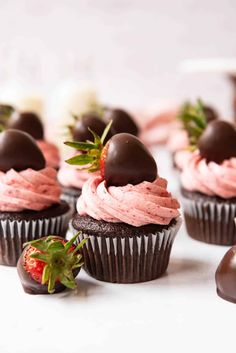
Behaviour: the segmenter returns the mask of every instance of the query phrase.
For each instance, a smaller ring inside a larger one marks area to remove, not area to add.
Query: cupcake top
[[[212,121],[203,132],[197,143],[198,150],[194,152],[189,160],[184,167],[181,177],[183,187],[190,191],[197,191],[210,196],[218,196],[226,199],[229,198],[236,197],[236,131],[234,126],[224,121]]]
[[[60,188],[56,178],[56,171],[49,167],[45,167],[45,160],[43,155],[33,138],[28,134],[14,129],[10,129],[0,133],[0,212],[20,212],[26,210],[40,211],[60,202]]]
[[[66,144],[75,148],[80,149],[86,153],[71,158],[66,162],[76,165],[89,164],[89,170],[92,172],[97,171],[97,175],[93,176],[86,181],[82,189],[82,194],[78,201],[77,208],[79,215],[88,215],[98,220],[103,220],[107,222],[123,222],[137,227],[148,224],[169,224],[171,221],[179,216],[179,203],[171,195],[167,190],[167,182],[158,176],[156,163],[150,153],[140,140],[132,135],[125,133],[118,134],[114,136],[103,146],[103,142],[109,127],[107,127],[100,139],[96,134],[94,143],[67,142]]]
[[[212,161],[207,163],[206,159],[201,157],[198,152],[192,155],[192,156],[185,166],[182,173],[181,178],[182,183],[183,187],[189,191],[197,191],[210,196],[218,196],[226,199],[229,198],[236,197],[236,158],[231,158],[225,161],[220,164]]]
[[[199,138],[206,127],[208,123],[218,118],[218,114],[214,109],[209,106],[205,104],[199,99],[195,104],[188,102],[183,105],[180,110],[178,115],[179,123],[178,127],[171,132],[168,142],[168,146],[170,150],[174,155],[174,160],[175,164],[179,170],[182,170],[184,166],[187,162],[191,156],[192,146],[196,149],[196,144]]]
[[[53,168],[58,168],[60,163],[60,157],[58,148],[53,144],[45,140],[44,133],[44,128],[41,120],[39,116],[35,113],[27,111],[19,112],[20,111],[15,111],[10,118],[7,123],[7,128],[20,130],[25,132],[31,135],[36,141],[44,156],[46,161],[46,165]]]

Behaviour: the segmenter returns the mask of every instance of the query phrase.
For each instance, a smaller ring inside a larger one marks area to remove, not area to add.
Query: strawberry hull
[[[35,294],[33,295],[40,294],[49,294],[48,291],[48,286],[35,281],[26,270],[25,270],[23,265],[24,261],[24,257],[26,249],[25,249],[19,259],[17,265],[17,271],[21,281],[24,291],[29,294]],[[64,285],[59,282],[55,284],[55,289],[54,293],[58,293],[63,291],[67,288]],[[73,271],[74,278],[75,277],[76,277],[80,271],[80,268],[79,268]]]

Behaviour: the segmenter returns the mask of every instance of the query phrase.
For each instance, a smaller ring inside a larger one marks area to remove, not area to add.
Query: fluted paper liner
[[[72,213],[70,209],[67,212],[61,215],[54,217],[42,219],[28,220],[30,221],[22,220],[0,220],[0,265],[16,266],[18,260],[21,254],[23,245],[26,242],[40,238],[44,236],[52,235],[56,235],[65,236],[68,226],[69,220],[71,219]]]
[[[180,218],[172,225],[160,232],[152,234],[150,233],[144,236],[123,237],[119,235],[109,236],[98,236],[82,232],[79,236],[79,241],[86,238],[89,238],[82,249],[84,268],[88,274],[97,279],[103,281],[117,283],[132,283],[143,282],[153,280],[161,276],[166,270],[168,266],[172,245],[178,230],[181,224]],[[74,228],[70,222],[70,233],[73,235],[79,231]]]
[[[188,198],[182,195],[182,200],[184,211],[184,215],[187,231],[190,236],[195,239],[206,243],[220,245],[231,245],[236,244],[236,227],[234,221],[235,216],[236,218],[236,204],[225,201],[226,202],[217,203],[217,201],[204,200],[204,198],[196,200]]]

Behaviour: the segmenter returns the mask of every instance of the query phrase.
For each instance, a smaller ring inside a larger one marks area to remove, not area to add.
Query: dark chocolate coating
[[[215,277],[218,295],[224,299],[231,302],[236,303],[236,246],[231,247],[224,256],[219,265],[216,272]]]
[[[28,134],[22,131],[11,129],[3,131],[0,135],[0,171],[5,172],[12,168],[18,171],[24,170],[28,168],[31,168],[35,170],[39,170],[45,168],[45,159],[41,151],[37,145],[35,140]]]
[[[219,120],[214,120],[209,123],[199,139],[198,144],[201,156],[208,161],[214,161],[220,164],[225,160],[236,156],[236,131],[233,125],[225,121]]]
[[[205,106],[204,105],[203,110],[205,114],[207,123],[208,123],[214,120],[218,119],[218,112],[217,114],[216,110],[209,106]]]
[[[21,283],[25,292],[29,294],[49,294],[48,291],[48,287],[47,285],[43,285],[35,281],[25,269],[24,266],[24,255],[26,251],[27,248],[25,248],[22,253],[18,261],[17,266],[17,271],[21,281]],[[53,293],[57,293],[61,292],[67,288],[64,285],[60,283],[56,283],[55,288],[55,292]],[[81,268],[77,268],[79,269],[74,270],[74,276],[75,278],[78,274]]]
[[[81,118],[79,118],[75,125],[72,129],[72,136],[74,141],[77,141],[84,142],[88,140],[93,141],[94,139],[92,133],[87,129],[89,128],[95,132],[101,137],[103,132],[106,128],[106,124],[102,121],[102,119],[98,117],[95,113],[86,113],[88,114],[84,114]]]
[[[103,120],[107,123],[108,123],[112,120],[111,132],[113,136],[114,135],[120,133],[129,133],[133,135],[137,136],[139,132],[139,130],[136,124],[133,119],[126,111],[119,109],[107,109],[104,114]]]
[[[43,139],[44,137],[44,130],[42,122],[38,115],[32,112],[18,112],[16,111],[11,117],[8,122],[7,127],[12,129],[16,129],[22,131],[23,131],[31,135],[34,139],[39,140]]]
[[[153,182],[157,176],[157,166],[154,159],[148,150],[140,140],[131,134],[122,133],[114,136],[110,139],[108,147],[107,154],[105,161],[104,175],[108,186],[110,185],[117,186],[123,186],[129,184],[129,183],[135,185],[145,181]]]

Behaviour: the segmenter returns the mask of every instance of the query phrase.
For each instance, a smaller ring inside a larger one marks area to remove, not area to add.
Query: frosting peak
[[[54,204],[60,202],[60,187],[56,179],[57,175],[56,171],[53,169],[48,167],[38,171],[32,169],[28,169],[18,172],[13,169],[6,172],[0,172],[0,212],[20,212],[24,210],[30,210],[39,211],[48,208]]]
[[[173,219],[179,216],[178,208],[180,207],[178,201],[171,196],[171,195],[167,190],[167,184],[166,180],[158,177],[154,182],[145,182],[135,185],[128,184],[128,185],[120,187],[111,186],[107,188],[105,181],[99,176],[93,176],[83,185],[82,194],[77,203],[77,210],[80,215],[88,215],[97,220],[103,220],[107,222],[112,222],[116,223],[121,222],[129,224],[137,227],[149,224],[153,224],[168,225],[171,221]]]
[[[182,184],[184,188],[190,191],[197,191],[210,196],[218,196],[226,199],[229,198],[236,197],[236,158],[232,158],[223,162],[222,164],[218,164],[214,162],[207,163],[205,159],[201,158],[200,153],[194,153],[187,164],[185,165],[181,178]]]

